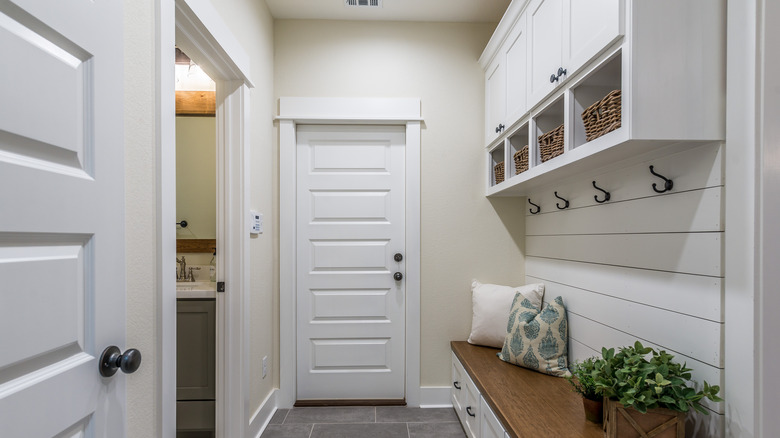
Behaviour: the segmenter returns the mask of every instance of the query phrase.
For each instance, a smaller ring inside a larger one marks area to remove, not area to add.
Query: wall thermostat
[[[254,235],[261,234],[263,231],[263,215],[253,210],[250,213],[250,222],[251,226],[250,233]]]

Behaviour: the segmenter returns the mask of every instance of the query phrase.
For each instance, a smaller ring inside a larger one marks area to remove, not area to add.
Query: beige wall
[[[489,24],[311,21],[283,20],[275,22],[275,97],[421,97],[424,124],[422,134],[422,193],[421,386],[449,386],[449,340],[466,340],[470,329],[471,317],[471,278],[487,282],[518,284],[523,278],[522,238],[524,219],[519,199],[491,201],[484,197],[486,174],[484,142],[484,94],[483,75],[477,60],[496,25]]]
[[[176,221],[187,220],[188,224],[186,228],[177,228],[177,239],[214,239],[216,235],[216,123],[215,117],[192,117],[176,116]]]

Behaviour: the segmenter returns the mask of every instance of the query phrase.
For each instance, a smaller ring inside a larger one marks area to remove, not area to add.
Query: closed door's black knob
[[[403,274],[400,272],[395,272],[393,276],[393,278],[397,281],[401,281],[403,278]]]
[[[403,255],[400,253],[396,253],[394,256],[394,260],[397,262],[401,262],[403,259]]]
[[[117,346],[110,346],[105,349],[100,357],[99,366],[100,374],[105,377],[112,377],[120,368],[125,374],[130,374],[134,372],[140,367],[142,359],[140,351],[136,349],[128,349],[123,354]]]

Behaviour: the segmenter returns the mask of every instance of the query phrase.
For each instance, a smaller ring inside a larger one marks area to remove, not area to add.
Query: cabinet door
[[[216,327],[215,322],[215,299],[207,300],[177,300],[177,400],[215,400],[215,367],[216,363],[215,342]]]
[[[480,438],[504,438],[505,434],[505,430],[483,398],[481,401],[481,421]]]
[[[505,124],[509,126],[521,117],[528,110],[527,101],[528,59],[526,14],[524,13],[518,20],[504,45],[502,49],[506,66],[506,111]]]
[[[462,422],[466,422],[464,418],[465,412],[465,408],[463,405],[466,392],[466,384],[463,377],[465,375],[465,371],[460,363],[453,353],[452,356],[452,376],[451,399],[455,410]]]
[[[481,396],[478,390],[470,378],[466,375],[464,377],[466,381],[466,397],[464,401],[465,407],[464,409],[466,421],[464,425],[469,438],[480,437],[480,410]]]
[[[493,62],[488,68],[485,79],[486,89],[486,103],[485,107],[486,115],[485,127],[486,131],[486,143],[490,143],[501,133],[500,126],[505,124],[506,106],[506,80],[505,67],[502,52],[499,52]]]
[[[562,11],[562,0],[533,0],[530,5],[527,14],[528,25],[529,53],[530,66],[529,71],[529,106],[533,106],[551,92],[560,81],[550,82],[551,75],[555,74],[562,65]]]
[[[568,70],[568,74],[572,74],[623,34],[623,23],[621,17],[621,0],[590,0],[586,1],[568,0],[564,5],[564,14],[565,18],[562,65]]]

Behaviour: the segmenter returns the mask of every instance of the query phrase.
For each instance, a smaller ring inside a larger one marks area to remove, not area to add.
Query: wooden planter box
[[[604,403],[604,429],[606,438],[638,438],[643,437],[666,438],[685,438],[685,423],[686,413],[660,408],[649,410],[643,414],[630,407],[625,407],[617,401],[606,399]]]

